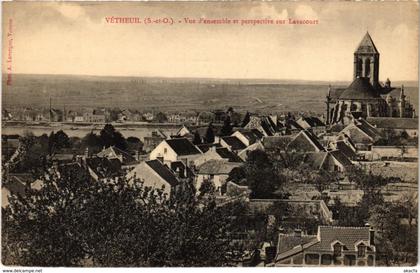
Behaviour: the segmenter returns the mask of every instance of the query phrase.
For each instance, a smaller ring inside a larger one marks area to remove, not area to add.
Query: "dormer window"
[[[357,256],[360,257],[364,257],[366,253],[366,246],[363,244],[359,244],[357,247]]]
[[[341,256],[342,254],[342,245],[338,242],[333,245],[334,256]]]

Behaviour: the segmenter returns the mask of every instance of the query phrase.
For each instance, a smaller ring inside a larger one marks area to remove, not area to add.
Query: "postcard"
[[[79,2],[2,2],[2,59],[1,128],[2,196],[1,259],[3,272],[40,272],[57,268],[80,268],[221,267],[284,267],[292,271],[298,268],[377,267],[398,267],[397,272],[416,272],[418,252],[418,221],[419,3],[414,1],[345,1],[217,2]]]

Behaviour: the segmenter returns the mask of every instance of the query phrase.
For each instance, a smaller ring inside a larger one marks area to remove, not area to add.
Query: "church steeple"
[[[375,89],[379,89],[379,57],[380,55],[369,33],[367,32],[358,46],[354,54],[354,79],[360,77],[369,78],[370,82]]]

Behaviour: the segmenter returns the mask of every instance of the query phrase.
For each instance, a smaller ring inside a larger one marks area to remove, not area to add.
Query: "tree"
[[[99,136],[92,132],[89,132],[81,141],[81,147],[85,149],[87,148],[91,151],[94,152],[98,152],[103,148],[101,139]]]
[[[197,132],[199,131],[195,131],[194,133],[193,144],[196,145],[202,144],[202,142],[200,134]]]
[[[49,151],[49,155],[54,155],[58,150],[71,147],[70,139],[64,131],[61,130],[56,133],[52,132],[51,133],[48,140]]]
[[[9,199],[10,204],[2,214],[3,232],[2,257],[5,264],[18,264],[22,266],[73,266],[90,264],[94,266],[216,266],[229,265],[233,258],[231,246],[230,234],[238,229],[240,224],[235,217],[231,217],[233,211],[237,211],[240,204],[234,203],[216,207],[214,196],[209,193],[205,198],[197,198],[192,181],[187,181],[169,197],[164,194],[162,190],[144,187],[142,181],[136,180],[127,181],[124,177],[99,183],[91,181],[89,174],[76,164],[61,167],[56,171],[52,171],[42,178],[42,185],[39,190],[29,189],[24,199],[18,196]]]
[[[245,115],[245,116],[242,122],[241,127],[244,127],[249,123],[250,119],[250,114],[248,111]]]
[[[233,128],[231,124],[231,121],[229,116],[226,116],[225,121],[224,119],[224,123],[221,129],[221,136],[228,136],[228,135],[232,134],[232,130]]]
[[[153,120],[154,122],[161,123],[167,122],[168,120],[167,116],[162,112],[158,112],[155,116]]]
[[[252,192],[251,194],[251,198],[272,198],[274,191],[281,187],[281,180],[279,175],[276,171],[272,162],[268,155],[263,151],[259,150],[255,150],[250,152],[244,166],[246,177],[247,183]]]
[[[130,136],[126,139],[127,145],[127,149],[130,151],[136,151],[138,152],[142,150],[144,145],[142,141],[139,138]]]
[[[206,133],[205,138],[206,143],[214,143],[215,139],[215,135],[214,135],[212,123],[211,122],[208,126]]]
[[[100,139],[103,146],[107,147],[114,146],[122,150],[126,150],[127,148],[127,144],[126,140],[122,135],[120,132],[116,131],[114,127],[110,124],[106,124],[102,130],[100,132]]]

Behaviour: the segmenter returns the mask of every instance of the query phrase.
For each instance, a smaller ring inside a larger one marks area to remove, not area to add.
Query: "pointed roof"
[[[355,52],[356,53],[372,53],[379,54],[379,52],[376,47],[369,33],[367,32],[360,43]]]

